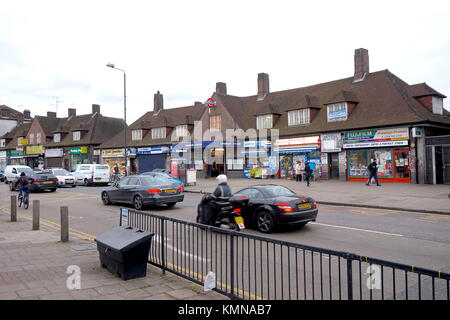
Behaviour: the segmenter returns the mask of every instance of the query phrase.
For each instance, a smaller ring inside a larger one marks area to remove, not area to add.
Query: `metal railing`
[[[131,209],[121,209],[120,221],[126,220],[126,225],[155,233],[148,263],[202,285],[206,275],[210,270],[216,274],[216,286],[214,290],[234,299],[265,300],[387,300],[450,300],[450,274],[349,253],[303,245],[240,232],[231,231]]]

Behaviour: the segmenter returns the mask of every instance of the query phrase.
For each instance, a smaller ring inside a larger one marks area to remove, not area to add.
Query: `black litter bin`
[[[146,232],[135,228],[127,227],[118,227],[102,234],[95,239],[100,256],[101,267],[108,269],[111,273],[118,274],[123,280],[127,280],[146,276],[148,257],[152,238],[155,233]]]

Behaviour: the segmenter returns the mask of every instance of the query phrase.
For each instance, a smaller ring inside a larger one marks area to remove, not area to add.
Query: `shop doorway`
[[[217,161],[213,160],[212,164],[211,165],[211,177],[216,177],[221,174],[225,174],[224,155],[224,149],[222,148],[213,148],[211,151],[211,157],[217,159]]]
[[[450,184],[450,146],[435,146],[434,164],[435,176],[435,184]]]
[[[338,180],[339,178],[339,154],[337,153],[329,153],[328,156],[329,175],[329,179],[333,179]]]

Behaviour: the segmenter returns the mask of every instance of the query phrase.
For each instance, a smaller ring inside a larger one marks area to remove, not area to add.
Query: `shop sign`
[[[138,148],[136,154],[140,155],[149,154],[158,154],[167,153],[169,152],[169,148],[167,147],[146,147],[142,148]]]
[[[63,149],[46,149],[45,152],[45,157],[48,158],[52,158],[63,157],[64,153],[63,154]]]
[[[321,151],[324,152],[341,152],[342,142],[341,134],[339,133],[335,133],[333,134],[325,134],[321,135]]]
[[[279,146],[283,146],[300,145],[319,144],[320,142],[320,137],[318,136],[310,136],[308,137],[302,137],[286,139],[280,139],[276,140],[276,145]]]
[[[208,98],[206,102],[204,103],[206,104],[208,108],[212,108],[216,106],[216,101],[212,98]]]
[[[29,140],[24,138],[25,139],[20,139],[19,141],[19,145],[28,145],[29,144]]]
[[[102,150],[102,156],[103,158],[107,158],[116,157],[114,158],[120,157],[124,157],[124,149],[105,149],[107,150]]]
[[[328,121],[339,120],[347,119],[347,111],[345,108],[344,110],[330,111],[328,111]]]
[[[74,147],[70,148],[70,153],[71,155],[78,154],[87,154],[89,149],[89,147]]]
[[[257,140],[258,141],[254,140],[256,141],[245,141],[244,143],[244,147],[247,148],[259,148],[263,147],[264,148],[268,148],[271,146],[271,142],[270,142],[266,140],[261,140],[263,141]]]
[[[96,156],[100,156],[101,153],[99,149],[95,149],[93,152],[93,155]]]
[[[41,145],[37,146],[26,146],[26,154],[29,155],[39,155],[44,153],[44,147]]]
[[[409,133],[408,128],[396,128],[392,129],[374,130],[369,130],[353,132],[346,132],[344,135],[344,141],[343,148],[351,148],[374,147],[403,146],[408,145]]]
[[[7,156],[14,157],[22,157],[24,156],[24,152],[19,150],[11,150],[7,151]]]

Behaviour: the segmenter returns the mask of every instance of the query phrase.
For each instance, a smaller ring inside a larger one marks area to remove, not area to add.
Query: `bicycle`
[[[25,190],[20,190],[18,198],[19,204],[18,202],[18,207],[21,207],[22,203],[24,204],[24,209],[28,209],[29,205],[29,189],[27,188],[23,189]]]
[[[115,174],[111,175],[110,179],[110,183],[113,184],[114,184],[120,180],[120,174]]]

